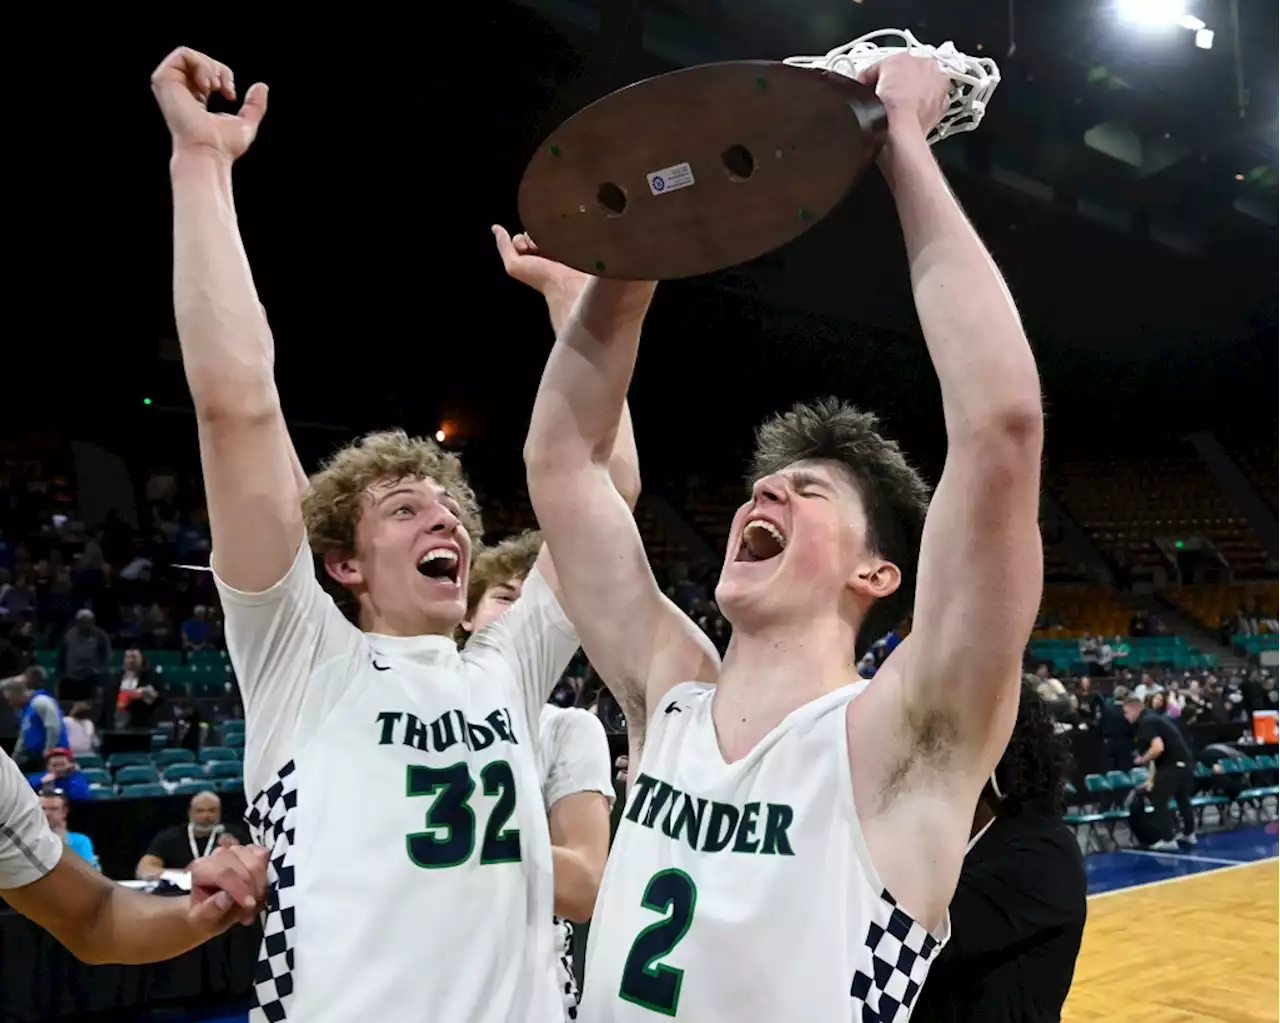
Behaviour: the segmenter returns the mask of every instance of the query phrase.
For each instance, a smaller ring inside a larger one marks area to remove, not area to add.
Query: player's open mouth
[[[439,581],[457,583],[459,564],[459,556],[456,550],[446,547],[437,547],[427,552],[420,559],[417,566],[419,572],[425,577]]]
[[[736,562],[757,562],[770,560],[780,554],[786,547],[786,537],[777,526],[762,519],[753,519],[748,521],[743,530],[740,548],[735,558]]]

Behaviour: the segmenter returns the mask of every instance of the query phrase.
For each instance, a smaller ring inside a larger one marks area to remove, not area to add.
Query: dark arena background
[[[89,606],[111,638],[108,677],[131,646],[145,651],[164,700],[141,730],[107,728],[112,746],[77,758],[93,780],[93,799],[72,807],[70,827],[91,837],[106,874],[126,881],[158,830],[184,821],[190,791],[222,789],[224,820],[238,820],[245,798],[233,760],[243,745],[242,707],[218,634],[218,613],[208,575],[173,566],[208,564],[196,431],[173,321],[169,140],[146,79],[169,49],[188,44],[230,65],[239,83],[268,82],[271,108],[255,145],[234,169],[240,227],[275,337],[279,396],[306,470],[368,429],[401,426],[458,450],[482,499],[488,540],[532,526],[520,452],[551,334],[539,296],[504,275],[489,225],[516,230],[519,175],[541,140],[575,110],[625,84],[682,66],[739,58],[819,54],[873,29],[893,27],[997,61],[1003,76],[981,128],[940,142],[935,154],[1017,300],[1040,367],[1047,414],[1042,517],[1047,587],[1025,662],[1070,738],[1075,758],[1069,817],[1087,854],[1091,915],[1064,1018],[1075,1021],[1273,1021],[1277,999],[1277,7],[1272,1],[1224,0],[1173,5],[1062,0],[864,0],[533,0],[489,3],[384,28],[379,48],[244,43],[250,32],[186,30],[113,48],[96,71],[80,56],[32,81],[10,108],[10,312],[27,314],[8,328],[0,483],[0,677],[40,664],[57,687],[63,637],[76,610]],[[872,410],[933,482],[946,452],[939,393],[915,315],[903,243],[887,188],[874,171],[832,215],[794,243],[742,267],[658,288],[631,394],[645,489],[636,515],[659,580],[723,648],[728,631],[710,598],[757,421],[792,402],[834,394]],[[14,912],[0,913],[0,1020],[244,1019],[258,938],[243,927],[167,965],[88,968]],[[1117,684],[1159,699],[1197,751],[1200,845],[1162,856],[1135,849],[1124,810],[1134,779],[1107,767],[1103,724]],[[184,623],[202,611],[208,649],[184,651]],[[0,742],[11,748],[18,725],[0,704]],[[572,698],[586,665],[577,663],[558,696]]]

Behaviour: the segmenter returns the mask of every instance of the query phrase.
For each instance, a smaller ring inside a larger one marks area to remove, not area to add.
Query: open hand
[[[265,898],[268,851],[261,846],[220,846],[211,855],[197,859],[191,865],[190,918],[193,924],[211,936],[221,933],[237,923],[252,923]]]
[[[237,99],[233,73],[228,67],[192,49],[178,48],[168,55],[151,76],[151,86],[173,138],[175,149],[209,150],[233,160],[244,154],[252,143],[267,109],[267,87],[259,82],[250,87],[238,114],[211,113],[207,108],[207,100],[215,91],[231,102]]]
[[[951,80],[933,57],[904,52],[879,61],[859,74],[856,80],[875,88],[876,94],[886,110],[891,131],[917,127],[925,136],[936,126],[948,107]]]
[[[506,272],[511,277],[535,289],[550,301],[555,298],[574,300],[589,279],[588,275],[558,263],[540,255],[536,245],[526,233],[520,233],[512,237],[501,225],[494,225],[491,229]]]

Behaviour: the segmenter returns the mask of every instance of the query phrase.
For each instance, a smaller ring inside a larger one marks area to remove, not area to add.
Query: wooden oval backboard
[[[736,61],[683,69],[628,86],[588,106],[556,129],[532,158],[521,181],[518,200],[521,223],[545,256],[593,275],[619,279],[666,280],[705,274],[751,260],[801,235],[835,208],[873,161],[883,143],[887,118],[872,89],[838,74],[766,61]]]

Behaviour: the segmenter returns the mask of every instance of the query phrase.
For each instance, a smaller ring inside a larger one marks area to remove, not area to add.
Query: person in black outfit
[[[1099,732],[1103,745],[1105,770],[1128,770],[1132,765],[1133,741],[1132,734],[1132,726],[1123,712],[1123,701],[1130,694],[1125,686],[1115,686],[1112,700],[1103,702],[1099,714]]]
[[[950,908],[951,935],[930,972],[911,1018],[917,1023],[989,1023],[1057,1021],[1070,988],[1085,923],[1087,884],[1083,859],[1075,837],[1062,821],[1070,758],[1066,741],[1055,731],[1053,716],[1032,685],[1024,680],[1012,737],[975,810],[971,841]]]
[[[1188,744],[1175,723],[1161,713],[1145,708],[1137,697],[1129,696],[1123,706],[1125,719],[1135,726],[1135,765],[1153,765],[1153,775],[1139,791],[1130,808],[1130,829],[1139,843],[1157,851],[1178,851],[1178,843],[1196,845],[1194,812],[1191,803],[1194,786],[1194,759]],[[1175,800],[1182,822],[1182,833],[1175,842],[1175,824],[1168,807],[1170,798]],[[1150,812],[1145,811],[1147,802],[1152,807]]]

